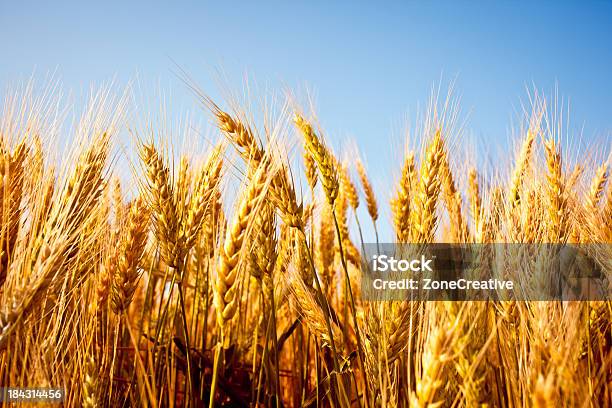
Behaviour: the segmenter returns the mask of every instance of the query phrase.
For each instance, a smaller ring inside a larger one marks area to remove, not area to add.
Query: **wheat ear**
[[[477,170],[473,168],[469,170],[468,181],[468,189],[470,208],[470,214],[473,220],[476,239],[477,243],[482,241],[482,200]]]
[[[511,180],[510,189],[510,200],[511,208],[515,208],[520,203],[521,195],[521,190],[524,178],[528,170],[532,155],[534,142],[536,137],[536,132],[529,130],[521,148]]]
[[[310,154],[316,163],[321,175],[321,181],[329,203],[332,207],[337,196],[339,187],[338,182],[338,177],[332,156],[328,149],[323,145],[320,139],[311,126],[302,116],[296,113],[294,117],[294,122],[303,135],[306,149]]]
[[[332,331],[333,340],[335,348],[338,349],[342,347],[343,341],[342,331],[340,331],[336,325],[332,324],[328,326],[325,317],[326,311],[320,306],[312,292],[306,285],[302,278],[295,275],[291,281],[291,289],[292,297],[299,307],[297,311],[302,316],[302,320],[313,334],[320,338],[325,346],[332,347],[332,342],[328,328],[330,327]]]
[[[112,285],[111,306],[114,313],[119,314],[127,310],[137,286],[140,275],[138,267],[139,262],[143,254],[147,239],[149,215],[148,210],[143,200],[137,199],[130,207],[125,234],[121,240],[117,257],[117,262],[114,272]]]
[[[452,341],[453,335],[452,330],[437,325],[429,330],[421,356],[421,373],[416,382],[416,389],[411,396],[411,405],[417,407],[435,407],[441,405],[440,401],[436,401],[436,394],[439,388],[443,385],[440,379],[444,365],[449,359],[449,352],[452,348]]]
[[[304,166],[305,173],[307,182],[311,190],[314,191],[318,181],[316,162],[307,150],[304,150],[303,156]]]
[[[22,210],[21,203],[23,191],[24,179],[23,164],[26,157],[26,149],[24,144],[20,144],[12,154],[5,153],[1,153],[0,162],[0,175],[1,179],[0,188],[0,221],[2,221],[2,226],[0,232],[0,287],[3,284],[6,278],[12,253],[14,249],[18,236]]]
[[[462,213],[462,201],[461,196],[457,189],[450,165],[448,154],[445,148],[442,153],[440,167],[441,179],[444,195],[444,201],[450,218],[451,226],[451,235],[455,243],[456,242],[466,242],[468,238],[467,235],[467,226]]]
[[[361,160],[357,160],[356,165],[357,170],[358,174],[365,196],[368,212],[372,220],[375,222],[377,221],[379,215],[377,202],[372,185],[367,175],[366,169]]]
[[[145,165],[148,185],[148,190],[149,202],[152,209],[152,216],[154,223],[154,229],[157,239],[160,244],[162,257],[168,266],[176,269],[179,268],[181,261],[181,245],[177,240],[179,223],[173,187],[170,178],[170,172],[159,152],[152,144],[142,144],[140,151],[141,159]]]
[[[213,113],[215,114],[219,128],[227,135],[238,149],[239,153],[252,168],[257,168],[264,157],[264,152],[260,145],[259,141],[255,137],[249,127],[243,124],[240,120],[221,110],[215,105],[213,105]]]
[[[415,161],[414,152],[410,152],[404,161],[401,178],[396,193],[396,195],[391,204],[397,240],[401,243],[406,242],[410,239],[410,232],[411,202],[413,193],[412,188],[415,178]]]
[[[598,209],[609,176],[607,163],[603,163],[597,170],[592,182],[586,198],[586,203],[585,205],[587,209],[591,214],[596,215],[599,211]]]
[[[228,228],[223,245],[220,249],[217,270],[217,279],[214,286],[214,301],[217,313],[217,322],[223,334],[229,320],[235,315],[238,306],[237,287],[237,281],[239,270],[239,264],[247,228],[255,215],[254,210],[260,203],[263,195],[267,173],[267,166],[261,166],[252,178],[244,196],[240,202],[233,220]]]
[[[83,385],[82,406],[85,408],[95,408],[99,406],[98,401],[97,395],[98,379],[98,372],[93,356],[88,355],[84,365],[83,381]]]
[[[413,241],[421,243],[432,242],[434,237],[436,224],[437,225],[436,206],[440,190],[440,184],[439,175],[443,149],[442,139],[440,129],[435,134],[433,139],[426,150],[425,159],[421,166],[419,187],[416,200],[415,213],[415,223],[413,231]]]
[[[549,139],[544,144],[546,155],[546,161],[548,169],[547,180],[547,187],[546,191],[549,202],[548,213],[549,217],[548,230],[549,228],[548,238],[553,242],[563,242],[567,238],[566,234],[567,228],[567,213],[566,198],[564,192],[564,185],[562,179],[562,166],[561,153],[553,139]]]
[[[351,179],[349,173],[347,163],[343,163],[337,167],[339,170],[340,189],[345,196],[349,204],[353,210],[357,210],[359,206],[359,197],[355,185]]]
[[[223,163],[223,145],[218,145],[210,154],[204,166],[202,171],[199,175],[187,209],[187,215],[182,226],[182,233],[184,237],[184,251],[186,252],[193,247],[199,232],[201,230],[203,221],[208,209],[212,206],[212,199],[220,181]]]

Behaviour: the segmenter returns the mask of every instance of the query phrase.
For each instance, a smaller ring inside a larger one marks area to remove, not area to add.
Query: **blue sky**
[[[218,95],[218,69],[223,70],[236,90],[245,74],[260,84],[273,88],[294,87],[314,90],[320,120],[336,144],[352,136],[366,155],[374,177],[387,177],[392,171],[387,159],[399,157],[394,150],[400,145],[403,120],[414,117],[418,102],[426,103],[433,85],[455,78],[464,116],[469,114],[467,130],[488,145],[504,145],[511,123],[515,123],[521,102],[526,100],[526,87],[536,86],[549,91],[558,83],[560,93],[570,99],[572,123],[586,137],[608,137],[612,131],[612,3],[608,1],[576,2],[551,1],[361,2],[279,2],[154,2],[57,2],[5,1],[0,2],[0,89],[28,78],[35,72],[38,79],[55,70],[65,87],[83,93],[93,84],[114,78],[122,84],[138,75],[142,88],[157,87],[172,93],[172,110],[197,110],[196,100],[177,76],[174,61],[188,72],[207,93]]]

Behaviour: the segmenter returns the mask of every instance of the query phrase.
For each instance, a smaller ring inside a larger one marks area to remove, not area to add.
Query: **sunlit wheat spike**
[[[1,177],[0,192],[0,221],[2,221],[2,227],[0,231],[0,287],[5,280],[11,257],[18,237],[22,211],[22,207],[21,203],[22,199],[24,183],[24,163],[27,154],[25,144],[20,144],[13,153],[4,152],[0,152],[0,173]]]
[[[203,253],[210,258],[213,256],[218,245],[218,241],[220,238],[220,234],[224,224],[225,224],[225,217],[222,206],[221,194],[218,184],[212,193],[209,205],[208,205],[203,224],[201,228],[200,236]],[[198,245],[196,245],[196,250],[198,249]]]
[[[337,198],[335,208],[336,219],[338,223],[338,228],[345,256],[347,260],[355,265],[359,265],[361,259],[361,255],[359,251],[355,246],[350,238],[348,221],[347,217],[348,203],[349,202],[342,189],[339,195]]]
[[[255,235],[254,246],[251,251],[251,261],[253,264],[252,272],[258,280],[267,279],[266,284],[270,284],[270,280],[272,277],[277,257],[276,222],[274,210],[269,203],[262,203],[261,209],[256,216],[254,221]]]
[[[96,291],[96,304],[99,310],[103,311],[107,308],[108,302],[107,302],[111,291],[112,281],[115,273],[116,263],[116,247],[108,250],[109,253],[105,255],[100,267],[96,280],[95,293]]]
[[[328,205],[324,205],[320,213],[319,236],[317,242],[317,254],[321,268],[320,268],[325,288],[330,288],[332,283],[332,273],[334,261],[334,251],[335,233],[333,217],[331,209]]]
[[[257,140],[248,126],[244,125],[242,121],[234,117],[215,106],[213,109],[213,113],[215,114],[219,128],[229,136],[234,145],[238,147],[240,153],[247,162],[252,164],[253,168],[257,167],[263,158],[264,152],[261,147],[259,141]]]
[[[584,166],[580,165],[581,164],[576,164],[573,170],[567,178],[565,190],[569,191],[573,190],[584,171]]]
[[[171,267],[178,268],[181,262],[181,243],[178,242],[178,234],[179,222],[177,212],[177,205],[174,195],[174,189],[170,177],[170,172],[159,152],[152,144],[142,144],[140,147],[140,157],[145,166],[147,182],[147,191],[148,201],[152,209],[152,217],[154,221],[154,230],[160,244],[164,261]]]
[[[112,205],[114,213],[114,228],[116,234],[120,229],[125,216],[125,205],[123,201],[123,194],[121,184],[121,182],[118,177],[114,177],[112,183],[112,189],[111,193],[112,195]]]
[[[356,164],[357,170],[365,196],[368,212],[372,220],[375,221],[378,219],[378,206],[375,194],[373,188],[367,175],[366,169],[361,160],[357,160]]]
[[[303,135],[306,149],[311,155],[316,163],[321,175],[321,180],[328,202],[333,205],[338,193],[338,177],[332,156],[328,149],[324,146],[321,140],[312,127],[302,116],[296,113],[294,117],[294,122]]]
[[[304,150],[303,156],[304,166],[305,173],[307,182],[313,192],[318,182],[316,163],[314,159],[307,150]]]
[[[548,237],[552,242],[563,241],[567,238],[566,234],[567,214],[566,200],[564,192],[564,186],[562,180],[562,164],[561,153],[553,139],[549,139],[544,144],[546,155],[546,162],[548,170],[546,191],[549,202],[548,210],[549,220],[549,233]]]
[[[599,205],[604,192],[605,187],[607,183],[609,175],[608,170],[608,164],[604,163],[598,168],[596,173],[593,179],[589,190],[587,195],[586,202],[586,206],[589,211],[593,213],[597,213]]]
[[[339,173],[340,186],[340,190],[344,193],[347,199],[349,204],[353,210],[357,209],[359,205],[359,198],[356,187],[350,177],[347,164],[344,163],[337,166]]]
[[[525,139],[522,144],[520,152],[515,165],[510,184],[510,203],[513,208],[519,204],[522,185],[525,176],[530,164],[532,155],[534,142],[537,134],[534,130],[529,130]]]
[[[292,229],[286,223],[281,223],[279,226],[279,234],[277,248],[277,256],[274,268],[274,276],[284,275],[286,271],[289,263],[293,256],[294,250],[294,241],[295,234],[292,234]]]
[[[100,209],[99,204],[104,191],[106,182],[105,174],[111,141],[111,134],[105,131],[96,134],[97,140],[78,147],[80,151],[76,163],[60,191],[59,199],[48,208],[43,210],[49,213],[33,246],[32,257],[37,260],[45,243],[51,242],[55,239],[67,241],[67,252],[63,254],[68,262],[75,262],[80,249],[84,250],[94,243],[98,236],[90,230],[94,227]],[[53,280],[53,286],[49,292],[54,296],[63,283],[59,280]],[[81,273],[89,271],[89,268],[79,267],[74,273],[72,277],[80,280]]]
[[[92,355],[88,355],[84,361],[83,374],[83,387],[82,406],[85,408],[96,408],[99,406],[97,394],[98,392],[98,378],[99,372]]]
[[[307,245],[307,241],[305,241],[303,236],[295,229],[290,230],[291,239],[293,243],[292,255],[293,267],[298,272],[301,277],[303,282],[309,285],[312,284],[314,277],[313,270],[310,265],[309,253],[307,252],[310,250]]]
[[[398,242],[407,242],[410,237],[411,211],[411,203],[413,199],[414,192],[411,190],[414,183],[415,176],[415,163],[414,152],[410,152],[404,161],[401,177],[394,197],[391,204],[396,235]]]
[[[478,177],[478,173],[475,168],[471,168],[469,172],[468,179],[468,188],[470,207],[470,213],[472,217],[474,223],[475,235],[478,236],[481,234],[482,204],[482,199]],[[481,241],[478,237],[476,241]]]
[[[380,374],[378,364],[381,359],[387,361],[391,364],[401,357],[402,353],[406,348],[411,335],[413,334],[409,325],[409,321],[411,317],[411,313],[417,310],[416,303],[388,301],[378,305],[373,305],[368,308],[363,326],[364,338],[368,339],[366,343],[369,350],[369,359],[374,359],[368,364],[371,364],[370,370],[377,375]]]
[[[268,167],[264,161],[251,179],[243,196],[240,201],[233,219],[227,230],[223,244],[219,252],[216,281],[214,285],[214,301],[217,314],[217,322],[222,331],[228,322],[235,314],[238,306],[237,283],[239,272],[239,264],[243,256],[243,248],[245,237],[255,215],[255,210],[262,201],[268,174]]]
[[[450,165],[449,157],[445,148],[442,153],[440,165],[440,175],[445,205],[449,214],[451,234],[454,242],[464,242],[468,239],[467,234],[467,226],[462,213],[462,199],[456,185]]]
[[[415,242],[432,242],[434,237],[435,229],[437,224],[436,207],[440,190],[440,170],[443,148],[441,130],[437,130],[426,150],[424,159],[420,171],[420,178],[417,195],[415,202],[415,224],[413,227],[413,238]]]
[[[440,325],[436,325],[429,330],[424,344],[424,348],[421,355],[421,373],[417,380],[416,388],[411,397],[411,405],[418,407],[436,407],[442,405],[442,400],[436,396],[439,390],[443,385],[441,378],[444,364],[450,359],[449,350],[454,338],[453,327],[444,327]]]
[[[298,306],[297,312],[301,315],[303,321],[311,332],[319,338],[325,346],[332,346],[332,341],[326,325],[325,315],[326,311],[321,308],[314,295],[301,277],[294,277],[291,281],[291,288],[292,298]],[[331,325],[332,330],[333,340],[337,348],[341,348],[343,341],[342,333],[336,325]]]
[[[607,241],[605,242],[611,242],[612,238],[612,183],[608,183],[606,199],[602,211],[602,215],[604,222],[604,231],[603,235]]]
[[[103,191],[103,173],[106,163],[109,151],[110,135],[104,132],[98,142],[94,143],[81,155],[65,190],[64,198],[69,212],[73,214],[73,219],[74,225],[79,225],[89,213],[90,210],[95,206]]]
[[[121,240],[116,260],[117,263],[113,273],[111,304],[113,312],[119,314],[126,310],[130,303],[137,286],[140,275],[139,262],[143,254],[147,239],[149,215],[146,204],[140,199],[137,200],[131,204],[127,221],[125,233]]]
[[[184,252],[188,251],[194,244],[203,222],[206,212],[215,204],[211,201],[220,184],[223,162],[223,145],[218,145],[210,154],[199,175],[187,209],[187,214],[183,224],[184,244]]]
[[[281,218],[286,225],[299,229],[304,228],[304,213],[303,204],[298,202],[293,182],[290,177],[286,165],[282,165],[271,178],[270,199],[279,211]]]

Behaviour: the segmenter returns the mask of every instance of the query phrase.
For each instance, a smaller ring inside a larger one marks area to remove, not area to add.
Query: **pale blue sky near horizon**
[[[612,1],[567,2],[563,1],[473,1],[287,2],[157,2],[123,1],[89,2],[67,1],[44,2],[0,0],[0,90],[32,77],[40,80],[53,71],[65,89],[85,93],[92,85],[113,79],[121,84],[137,78],[142,88],[158,87],[172,95],[170,110],[190,110],[204,118],[195,97],[177,75],[177,65],[189,73],[202,89],[214,96],[219,94],[218,70],[226,73],[229,89],[240,90],[245,75],[266,89],[306,88],[314,92],[319,119],[336,146],[350,136],[365,154],[374,177],[382,179],[397,173],[399,167],[390,161],[399,157],[404,121],[415,117],[418,105],[426,105],[433,86],[454,81],[457,95],[461,98],[462,118],[468,117],[465,130],[488,149],[506,149],[510,125],[516,124],[522,102],[527,101],[527,89],[534,86],[549,93],[558,84],[559,94],[571,100],[571,125],[584,138],[610,139],[612,132]]]

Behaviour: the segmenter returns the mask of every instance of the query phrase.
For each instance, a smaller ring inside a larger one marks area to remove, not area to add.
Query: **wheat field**
[[[156,124],[133,130],[126,99],[106,90],[95,93],[70,131],[60,130],[56,105],[27,91],[6,96],[0,120],[1,222],[0,249],[0,387],[62,387],[65,406],[354,407],[503,407],[612,406],[612,303],[605,301],[369,301],[360,294],[364,229],[367,243],[376,243],[383,225],[392,230],[395,243],[612,243],[612,188],[609,184],[609,139],[582,146],[579,158],[571,155],[580,143],[568,136],[554,106],[541,97],[533,97],[506,163],[487,164],[487,157],[463,157],[455,104],[435,99],[406,141],[405,152],[394,170],[393,191],[377,191],[361,155],[335,151],[314,113],[289,99],[281,108],[258,113],[233,101],[215,101],[197,91],[212,136],[196,136],[198,149],[176,149],[176,140]],[[607,277],[610,272],[610,247],[604,245],[596,257]],[[127,132],[129,143],[120,142],[118,135]]]

